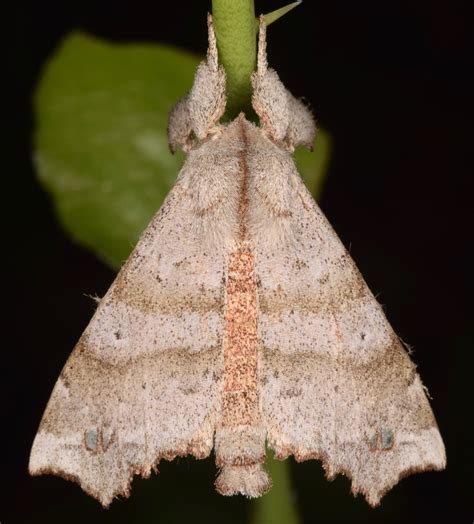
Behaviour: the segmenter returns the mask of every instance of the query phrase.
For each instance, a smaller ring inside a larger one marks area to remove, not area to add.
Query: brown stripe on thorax
[[[240,124],[241,138],[243,145],[239,158],[239,171],[241,174],[241,178],[239,194],[238,211],[239,233],[239,239],[242,243],[247,239],[248,231],[247,223],[248,217],[249,197],[248,193],[249,179],[249,171],[246,157],[248,150],[248,141],[245,128],[245,120],[240,117]]]
[[[227,276],[225,318],[223,346],[224,354],[224,390],[222,420],[223,426],[232,426],[244,424],[255,425],[258,421],[257,360],[258,354],[257,317],[257,291],[255,273],[255,260],[247,238],[248,234],[247,226],[249,173],[246,156],[248,150],[244,124],[242,119],[241,129],[243,146],[240,156],[240,185],[238,211],[239,227],[239,247],[229,255]]]

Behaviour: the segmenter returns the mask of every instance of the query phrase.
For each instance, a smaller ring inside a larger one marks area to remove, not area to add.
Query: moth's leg
[[[187,95],[178,100],[170,113],[168,120],[168,125],[167,130],[169,146],[172,153],[174,153],[179,145],[185,151],[189,150],[192,145],[192,127],[189,109],[189,96]]]
[[[225,73],[223,67],[218,65],[218,54],[215,34],[211,15],[208,15],[208,42],[207,60],[199,65],[196,72],[193,86],[188,96],[188,106],[191,126],[195,136],[200,140],[204,139],[215,131],[219,120],[225,112],[226,101],[225,84]]]
[[[257,70],[252,76],[253,95],[252,100],[253,107],[260,119],[263,129],[269,134],[272,139],[285,142],[290,150],[301,144],[311,149],[313,145],[316,128],[311,111],[301,101],[296,98],[286,89],[275,71],[268,67],[266,51],[266,27],[263,17],[260,18],[257,62]]]
[[[282,141],[286,136],[289,123],[289,111],[287,91],[283,84],[280,80],[276,71],[268,67],[266,52],[266,25],[262,16],[260,18],[257,61],[257,70],[253,73],[251,78],[253,90],[252,101],[253,107],[260,119],[261,124],[263,128],[270,136],[273,140]]]
[[[290,148],[293,149],[298,145],[302,145],[311,150],[313,149],[314,141],[316,133],[316,127],[313,115],[309,108],[300,100],[295,97],[287,90],[288,101],[290,112],[289,124],[286,138],[285,139]]]
[[[187,95],[179,99],[170,113],[168,123],[168,138],[170,149],[173,153],[179,145],[185,152],[193,146],[195,139],[202,140],[216,131],[218,122],[225,110],[226,103],[225,86],[225,74],[223,68],[218,65],[218,55],[215,35],[211,16],[208,14],[208,38],[209,42],[206,62],[201,62],[197,68],[192,89]]]

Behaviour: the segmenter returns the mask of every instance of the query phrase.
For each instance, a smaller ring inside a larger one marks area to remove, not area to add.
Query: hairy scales
[[[160,460],[191,454],[197,458],[207,457],[214,448],[219,471],[215,489],[226,495],[261,496],[272,484],[263,467],[266,442],[280,459],[293,454],[297,460],[320,459],[329,478],[341,472],[352,479],[352,493],[363,493],[371,505],[377,505],[384,493],[408,473],[446,467],[444,446],[422,384],[414,366],[340,240],[304,186],[291,156],[297,145],[312,146],[316,127],[310,111],[287,91],[266,60],[264,22],[260,21],[258,67],[252,76],[253,106],[260,120],[260,127],[248,122],[243,114],[227,125],[219,123],[225,109],[225,74],[218,61],[215,37],[210,17],[208,59],[198,67],[192,90],[177,103],[170,116],[168,131],[171,150],[181,147],[188,154],[175,185],[100,304],[66,364],[54,388],[32,448],[29,469],[32,474],[53,473],[78,482],[82,488],[107,507],[116,495],[128,495],[133,474],[147,476]]]

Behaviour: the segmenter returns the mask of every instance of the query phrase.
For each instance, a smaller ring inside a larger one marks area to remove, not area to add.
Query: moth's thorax
[[[228,125],[219,127],[219,132],[190,150],[182,170],[179,181],[192,209],[200,220],[195,221],[195,240],[211,248],[225,244],[229,249],[236,248],[243,242],[252,245],[261,244],[272,245],[276,248],[294,241],[294,235],[291,230],[290,219],[293,213],[292,193],[288,190],[295,186],[299,178],[291,153],[268,137],[264,130],[248,121],[241,115]]]

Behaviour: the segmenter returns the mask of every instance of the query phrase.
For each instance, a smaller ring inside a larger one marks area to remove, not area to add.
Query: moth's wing
[[[383,310],[371,293],[343,245],[301,181],[290,155],[266,138],[263,133],[256,131],[248,165],[254,180],[252,210],[256,241],[256,272],[259,285],[259,334],[263,348],[260,363],[260,400],[263,423],[267,430],[268,444],[281,459],[291,454],[298,460],[321,458],[329,478],[341,472],[352,478],[352,493],[362,492],[370,504],[377,505],[381,497],[404,476],[414,471],[445,468],[444,446],[423,387],[414,365],[386,319]],[[273,232],[259,239],[258,232],[266,230]]]
[[[84,489],[107,506],[115,495],[128,495],[132,474],[148,475],[151,469],[160,459],[189,454],[202,458],[210,454],[213,443],[213,435],[221,399],[223,308],[224,292],[225,250],[219,228],[232,226],[224,218],[238,177],[233,170],[238,169],[231,147],[225,140],[215,139],[190,153],[177,182],[162,207],[143,234],[131,256],[100,303],[96,312],[65,366],[54,389],[32,448],[29,468],[32,474],[52,473],[77,481]]]

